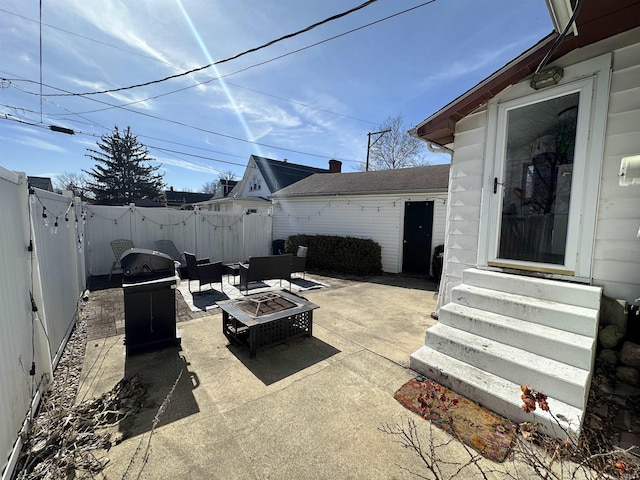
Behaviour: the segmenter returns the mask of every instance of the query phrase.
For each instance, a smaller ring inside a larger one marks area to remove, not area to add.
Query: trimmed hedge
[[[285,243],[285,252],[296,254],[299,245],[308,247],[306,267],[311,270],[333,273],[363,275],[374,275],[382,273],[381,258],[381,246],[370,239],[364,239],[352,237],[348,237],[321,235],[295,235],[289,237]]]

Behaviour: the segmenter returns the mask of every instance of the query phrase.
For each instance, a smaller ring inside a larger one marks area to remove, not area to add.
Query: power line
[[[57,90],[65,92],[64,94],[49,94],[46,96],[77,96],[106,105],[110,108],[119,108],[129,112],[172,123],[189,128],[235,140],[293,153],[322,158],[328,158],[334,156],[315,154],[301,151],[253,141],[232,136],[190,125],[180,122],[126,108],[121,105],[116,105],[86,96],[90,94],[73,93],[57,87],[46,85],[48,87]],[[131,102],[129,104],[138,103],[201,85],[253,68],[318,45],[368,27],[422,7],[435,2],[437,0],[431,0],[353,29],[315,43],[265,61],[244,68],[240,70],[187,87],[155,96],[148,99]],[[31,80],[23,79],[0,79],[11,82],[11,80],[23,81],[33,83],[38,83]],[[361,163],[361,161],[335,158],[344,162]],[[26,93],[33,95],[38,95],[25,89],[20,89]],[[102,93],[111,92],[117,90],[110,90],[101,92],[92,92],[95,93]],[[372,2],[366,2],[359,7],[366,5]],[[116,89],[123,90],[127,88]],[[150,83],[158,83],[158,81]],[[44,85],[40,82],[40,86]],[[15,84],[14,87],[18,88]]]
[[[163,78],[138,84],[106,90],[70,94],[82,96],[117,92],[141,87],[159,83],[184,76],[207,69],[215,65],[219,65],[266,48],[287,39],[300,35],[320,26],[348,15],[364,8],[374,3],[379,0],[368,0],[363,3],[353,8],[341,13],[334,15],[295,32],[285,35],[256,47],[252,48],[218,61],[177,74],[168,76]],[[49,94],[49,96],[69,96],[69,94]]]
[[[250,65],[239,70],[215,77],[210,77],[208,80],[175,90],[154,96],[147,99],[131,102],[124,105],[139,103],[151,99],[156,99],[167,95],[203,85],[244,72],[253,68],[258,67],[300,52],[328,42],[366,28],[425,6],[435,2],[437,0],[429,0],[421,4],[409,8],[347,31],[322,40],[286,53],[261,62]],[[103,93],[108,93],[140,87],[163,82],[170,79],[186,75],[200,69],[195,70],[176,75],[171,76],[158,80],[128,87],[85,93],[75,93],[69,92],[65,94],[46,94],[49,96],[79,96],[85,98],[85,95],[91,95]],[[373,125],[373,122],[364,121]],[[209,65],[210,66],[217,64],[217,62]]]
[[[198,150],[206,151],[238,158],[245,158],[245,156],[216,150],[184,143],[169,140],[152,136],[136,133],[136,137],[146,138],[171,144],[178,145]],[[19,115],[19,111],[26,113],[39,114],[39,112],[37,111],[6,104],[0,104],[0,106],[12,109]],[[72,119],[64,118],[64,120],[91,126],[95,126],[95,123],[83,122]],[[213,160],[217,160],[210,157],[201,157]],[[87,135],[87,132],[76,132],[81,133]],[[101,127],[106,130],[110,130],[106,127]],[[234,165],[241,165],[236,163],[230,163]],[[164,149],[169,152],[174,150]],[[200,165],[195,163],[191,162],[195,165]],[[153,147],[159,149],[161,147]],[[93,134],[92,135],[97,136],[97,134]],[[38,123],[42,125],[42,122]],[[177,153],[183,153],[182,151]]]
[[[152,136],[136,133],[137,137],[147,138],[155,140],[199,150],[207,151],[220,154],[240,158],[245,158],[244,156],[240,155],[216,150],[184,143],[169,140]],[[109,132],[110,129],[87,119],[84,122],[70,118],[63,117],[61,120],[92,126],[98,126]],[[19,115],[19,111],[26,112],[35,114],[39,114],[40,112],[12,105],[4,104],[0,104],[0,106],[12,109]],[[45,117],[50,117],[52,114],[45,114]],[[78,115],[77,113],[69,112],[69,114]],[[64,107],[57,105],[61,108],[65,108]],[[59,114],[63,116],[67,114]]]
[[[244,168],[252,168],[246,164],[219,159],[202,155],[199,155],[147,144],[142,144],[147,148],[154,150],[197,158],[219,163],[243,167]],[[46,130],[52,130],[52,126],[48,126],[43,124],[35,123],[30,122],[13,117],[5,113],[4,116],[0,116],[0,119],[12,121]],[[282,162],[281,168],[287,169],[293,171],[301,171],[308,172],[308,167],[304,165],[299,165],[286,162]],[[97,138],[102,138],[102,136],[97,134],[85,132],[77,130],[73,130],[74,134],[82,135]],[[182,160],[197,166],[203,166],[197,163],[182,159]]]
[[[260,146],[293,153],[320,158],[333,158],[345,162],[362,163],[356,160],[351,160],[339,158],[329,155],[316,154],[288,148],[253,141],[214,131],[191,125],[175,120],[173,120],[123,107],[116,107],[123,110],[143,116],[189,128],[198,131],[230,139]],[[13,83],[9,84],[23,92],[31,95],[38,96],[38,93],[33,92],[18,86]],[[19,81],[30,83],[39,84],[35,81],[26,79],[0,79],[5,80],[10,82]],[[115,106],[107,102],[90,97],[82,97],[102,104]],[[63,89],[45,84],[43,85],[55,90],[66,91]]]
[[[265,92],[240,85],[233,82],[227,81],[225,85],[230,85],[242,89],[248,90],[255,93],[281,100],[310,109],[374,125],[376,123],[363,119],[321,108],[312,106],[295,100],[279,96]],[[134,55],[161,63],[176,68],[183,68],[166,61],[130,50],[80,34],[51,25],[43,22],[42,25],[68,34]],[[119,106],[128,106],[155,99],[202,85],[202,83],[197,83],[192,85],[147,98],[121,104]],[[0,11],[23,19],[32,22],[38,23],[38,21],[16,13],[0,8]],[[94,113],[108,110],[118,108],[118,106],[111,106],[103,108],[81,112],[77,114],[83,114]],[[204,76],[211,81],[218,80],[222,77],[216,77]],[[65,115],[52,113],[48,115]]]

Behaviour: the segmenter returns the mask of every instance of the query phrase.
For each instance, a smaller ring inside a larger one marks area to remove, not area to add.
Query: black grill
[[[166,254],[152,250],[134,248],[128,250],[121,255],[120,262],[123,273],[122,277],[124,297],[125,323],[125,342],[127,355],[143,351],[180,344],[180,339],[176,327],[176,308],[175,289],[179,278],[176,274],[176,262]]]
[[[175,274],[175,261],[169,256],[163,253],[157,251],[139,248],[132,248],[123,253],[120,259],[120,263],[123,271],[123,283],[146,281],[167,277],[173,277]]]

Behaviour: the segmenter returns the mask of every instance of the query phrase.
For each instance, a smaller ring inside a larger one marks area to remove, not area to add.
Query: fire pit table
[[[222,325],[223,333],[231,343],[244,346],[249,348],[251,358],[255,358],[258,349],[278,344],[299,336],[312,336],[313,318],[313,312],[318,306],[301,297],[284,290],[270,292],[246,296],[240,299],[217,302],[222,311],[223,320]]]

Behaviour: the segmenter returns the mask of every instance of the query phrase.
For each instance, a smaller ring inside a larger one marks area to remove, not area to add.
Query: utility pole
[[[391,131],[391,129],[387,129],[387,130],[376,132],[371,132],[367,134],[368,136],[368,144],[367,149],[366,164],[365,171],[369,171],[369,160],[370,148],[386,133],[390,131]],[[371,142],[371,136],[374,135],[380,135],[374,140],[372,144]]]

